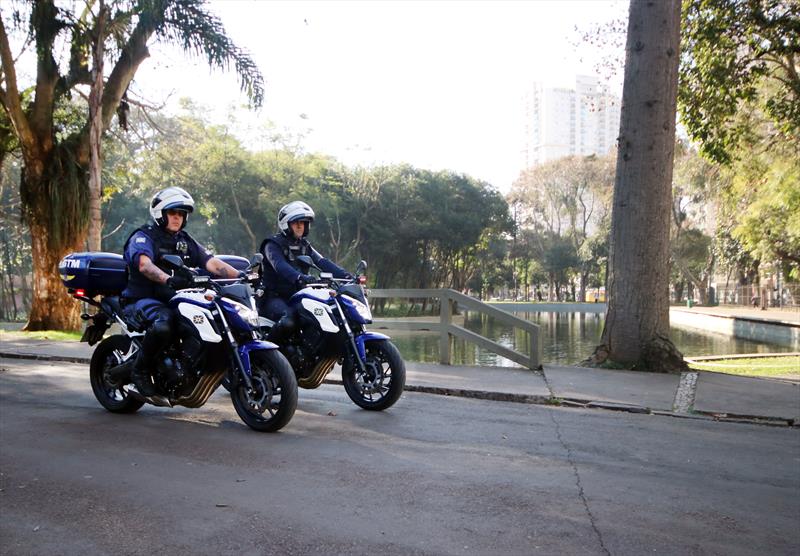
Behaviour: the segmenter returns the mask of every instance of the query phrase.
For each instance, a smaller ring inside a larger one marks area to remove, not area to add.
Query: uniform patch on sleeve
[[[140,237],[135,238],[135,243],[146,243],[147,239],[143,236],[138,236]]]

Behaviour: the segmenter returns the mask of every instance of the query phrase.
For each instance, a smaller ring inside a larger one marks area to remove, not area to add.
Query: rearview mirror
[[[184,266],[183,260],[180,256],[174,255],[165,255],[160,259],[165,262],[166,262],[169,267],[174,268],[180,268]]]
[[[255,268],[259,266],[262,262],[264,257],[263,254],[259,253],[255,253],[251,259],[250,262],[248,269],[250,270]]]
[[[306,265],[310,267],[315,269],[320,270],[310,257],[306,255],[301,255],[297,257],[297,260]]]
[[[364,260],[360,260],[360,261],[357,266],[356,270],[356,274],[362,274],[366,271],[367,267],[367,262]]]

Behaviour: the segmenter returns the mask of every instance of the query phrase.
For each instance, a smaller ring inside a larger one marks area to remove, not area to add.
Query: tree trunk
[[[606,320],[601,342],[589,362],[597,365],[609,361],[632,369],[659,372],[683,371],[688,368],[682,357],[669,339],[669,249],[672,170],[673,166],[680,26],[680,0],[631,0],[627,39],[621,122],[612,214],[608,285],[609,293]]]
[[[88,247],[89,251],[101,251],[102,227],[102,215],[101,211],[102,195],[101,164],[102,118],[102,99],[104,87],[103,76],[103,65],[105,30],[105,23],[107,15],[107,10],[103,0],[100,0],[93,54],[93,81],[90,92],[89,101],[89,140],[90,152],[89,175],[89,214]]]
[[[30,227],[32,239],[33,287],[33,302],[25,331],[45,330],[80,330],[80,304],[68,295],[61,281],[58,271],[58,264],[61,258],[72,250],[68,249],[61,253],[55,252],[48,247],[48,238],[49,232],[48,227],[38,222],[30,222]]]
[[[67,169],[62,163],[63,173],[53,176],[38,169],[56,165],[51,161],[27,160],[22,177],[21,192],[26,201],[24,216],[31,234],[32,282],[32,301],[25,330],[80,330],[80,305],[67,294],[58,272],[58,263],[68,253],[81,250],[85,244],[87,227],[86,219],[80,217],[75,208],[60,200],[61,209],[54,209],[50,195],[38,193],[43,191],[66,190],[70,172],[82,172],[79,164]],[[73,185],[69,202],[78,204],[87,202],[85,193],[88,189],[84,180],[82,187]],[[80,194],[82,188],[85,194]]]

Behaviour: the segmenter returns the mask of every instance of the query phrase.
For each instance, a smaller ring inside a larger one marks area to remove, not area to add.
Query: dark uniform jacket
[[[302,255],[308,255],[322,271],[331,272],[336,278],[345,278],[350,275],[343,269],[334,263],[320,255],[311,245],[306,238],[299,239],[294,238],[290,239],[280,233],[262,241],[260,252],[265,256],[262,265],[262,285],[267,296],[276,296],[287,299],[300,288],[297,283],[299,276],[309,273],[309,267],[296,259]]]
[[[166,301],[175,293],[168,286],[156,283],[139,272],[139,255],[146,255],[160,268],[169,274],[172,273],[162,264],[162,256],[171,254],[180,256],[186,266],[205,268],[206,263],[212,256],[185,231],[181,230],[173,234],[155,225],[144,225],[133,232],[126,241],[124,248],[124,257],[128,265],[129,277],[127,286],[121,295],[125,298],[132,299],[153,298]]]

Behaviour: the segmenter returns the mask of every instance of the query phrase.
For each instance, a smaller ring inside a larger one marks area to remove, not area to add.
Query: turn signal
[[[367,282],[367,277],[363,275],[362,275],[358,277],[358,283],[362,285],[366,284]]]

